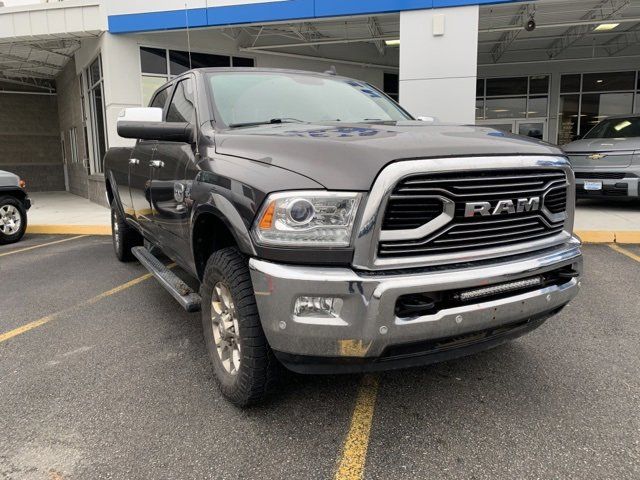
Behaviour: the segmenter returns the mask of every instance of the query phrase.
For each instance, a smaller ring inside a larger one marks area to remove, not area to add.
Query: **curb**
[[[609,244],[613,243],[626,244],[640,244],[640,231],[620,231],[616,232],[608,231],[575,231],[575,234],[586,244]]]
[[[27,234],[40,234],[63,235],[88,235],[111,236],[111,225],[27,225]]]
[[[26,233],[35,234],[79,235],[88,235],[111,236],[111,225],[29,225]],[[640,230],[636,231],[579,231],[574,232],[585,244],[608,244],[612,243],[629,244],[640,244]]]

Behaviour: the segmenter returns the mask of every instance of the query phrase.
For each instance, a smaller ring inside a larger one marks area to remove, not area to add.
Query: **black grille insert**
[[[465,205],[470,202],[489,202],[493,208],[501,201],[510,201],[516,204],[519,199],[539,198],[549,212],[556,215],[567,210],[567,181],[565,171],[546,169],[529,169],[518,172],[501,170],[414,175],[399,182],[392,193],[383,224],[383,230],[415,229],[436,218],[442,211],[442,202],[433,196],[446,197],[455,203],[455,215],[453,220],[440,230],[420,239],[379,242],[378,257],[400,257],[446,253],[493,248],[552,237],[562,232],[565,220],[551,221],[539,210],[524,209],[511,214],[465,217]],[[432,208],[418,214],[422,205]],[[414,222],[407,222],[405,218],[411,218]],[[439,203],[439,208],[435,208],[435,202]]]
[[[628,175],[624,172],[575,172],[575,177],[578,179],[587,179],[585,180],[594,179],[623,179]]]
[[[383,230],[392,230],[415,229],[433,220],[443,213],[443,204],[441,200],[436,198],[392,198],[388,203],[383,225]]]

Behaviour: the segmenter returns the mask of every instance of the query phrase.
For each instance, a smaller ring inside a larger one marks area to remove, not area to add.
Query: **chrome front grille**
[[[506,246],[553,237],[563,231],[566,217],[568,190],[567,174],[561,169],[529,169],[516,171],[506,170],[494,170],[412,175],[401,180],[394,188],[388,200],[377,254],[379,258],[421,256],[473,251]],[[514,207],[520,199],[538,199],[539,209],[517,209],[512,207],[510,212],[496,213],[495,207],[502,202]],[[481,216],[466,217],[468,204],[478,202],[491,204],[491,213],[486,212]],[[399,228],[386,228],[391,219],[407,218],[412,214],[413,223],[391,224],[392,226],[407,225]],[[443,199],[452,203],[449,221],[438,223],[436,217],[447,214]],[[424,212],[425,223],[418,222],[421,204],[429,204],[429,210]],[[428,229],[429,222],[437,224],[438,229]],[[439,202],[441,209],[434,208]],[[420,232],[419,236],[412,233]]]

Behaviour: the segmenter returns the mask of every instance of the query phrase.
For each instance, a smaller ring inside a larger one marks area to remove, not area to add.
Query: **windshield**
[[[385,122],[411,119],[393,102],[364,82],[338,78],[329,78],[311,75],[283,73],[253,72],[222,72],[209,75],[209,82],[215,103],[222,121],[230,127],[267,123],[306,122]]]
[[[619,118],[604,120],[585,135],[584,139],[594,139],[598,138],[609,139],[621,138],[640,137],[640,117],[631,117],[629,118]]]

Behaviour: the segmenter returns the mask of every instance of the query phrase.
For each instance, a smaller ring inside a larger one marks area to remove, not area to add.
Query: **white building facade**
[[[116,119],[122,108],[144,105],[161,84],[192,66],[272,67],[324,71],[334,66],[339,74],[365,80],[395,98],[414,115],[430,115],[447,122],[477,123],[562,144],[579,137],[606,115],[640,112],[640,3],[635,0],[540,0],[534,1],[492,0],[137,0],[72,0],[22,7],[0,8],[0,137],[8,148],[0,156],[0,169],[10,169],[30,179],[35,189],[65,189],[103,203],[102,159],[107,148],[131,144],[116,134]],[[22,152],[20,146],[28,137],[30,147]],[[18,107],[29,103],[28,113]]]

